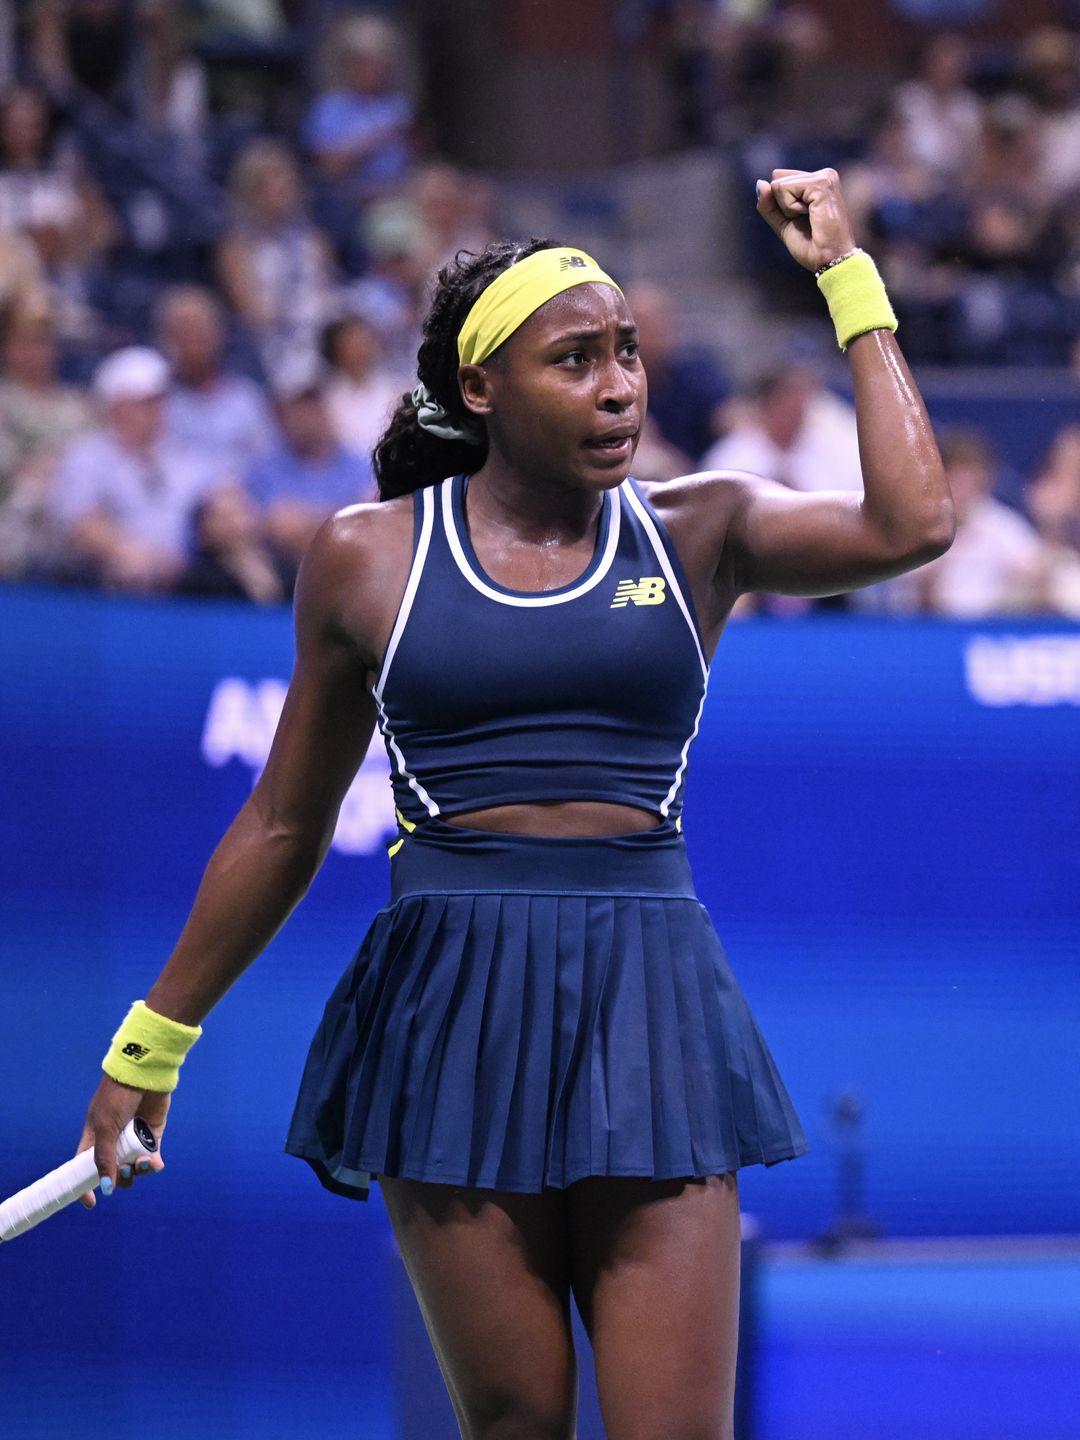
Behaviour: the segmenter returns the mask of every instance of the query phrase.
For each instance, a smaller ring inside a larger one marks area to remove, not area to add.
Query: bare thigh
[[[621,1177],[589,1177],[567,1188],[573,1290],[594,1350],[599,1398],[608,1440],[731,1440],[739,1301],[740,1233],[737,1176],[730,1174],[699,1180],[656,1181]]]
[[[573,1440],[577,1400],[577,1373],[570,1321],[570,1279],[563,1191],[547,1190],[540,1194],[517,1194],[379,1176],[380,1188],[465,1440]]]

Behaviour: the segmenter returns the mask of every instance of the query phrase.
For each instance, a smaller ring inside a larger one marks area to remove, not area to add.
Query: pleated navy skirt
[[[329,999],[307,1061],[285,1149],[310,1163],[327,1189],[366,1200],[372,1177],[387,1176],[523,1192],[566,1187],[585,1176],[699,1177],[794,1158],[809,1148],[793,1106],[705,910],[694,894],[683,838],[669,821],[651,831],[615,838],[538,838],[468,830],[433,818],[409,836],[393,858],[391,903],[377,914],[358,952]]]

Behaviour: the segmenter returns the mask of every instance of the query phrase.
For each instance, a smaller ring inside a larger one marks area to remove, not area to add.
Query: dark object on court
[[[865,1159],[862,1135],[863,1105],[860,1095],[853,1091],[843,1091],[833,1097],[829,1110],[835,1140],[837,1171],[837,1216],[832,1227],[818,1238],[818,1248],[825,1254],[839,1252],[850,1241],[880,1238],[881,1228],[866,1212],[865,1185]]]

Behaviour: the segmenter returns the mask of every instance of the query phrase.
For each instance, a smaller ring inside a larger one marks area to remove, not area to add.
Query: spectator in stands
[[[277,436],[274,420],[261,387],[247,377],[227,372],[222,363],[225,340],[224,320],[219,303],[209,290],[188,285],[167,291],[158,309],[158,334],[162,350],[170,362],[172,379],[167,405],[167,427],[171,437],[194,450],[209,450],[232,475],[244,476],[255,459],[269,450]]]
[[[55,278],[85,270],[117,241],[118,226],[99,189],[70,155],[62,159],[50,151],[49,138],[50,119],[47,105],[40,93],[22,86],[8,92],[0,102],[0,232],[21,233],[32,239],[48,272]]]
[[[1068,348],[1067,319],[1055,284],[1065,248],[1061,227],[1052,222],[1052,209],[1060,194],[1040,180],[1038,113],[1023,96],[1006,94],[987,105],[979,150],[968,184],[964,232],[951,247],[948,258],[954,267],[956,297],[949,319],[950,358],[977,363],[1062,363]]]
[[[37,250],[32,241],[22,234],[5,233],[0,229],[0,311],[6,312],[13,307],[28,302],[49,308],[50,294],[46,274]]]
[[[700,468],[710,470],[740,470],[771,477],[797,490],[862,489],[862,475],[853,407],[824,388],[816,374],[803,366],[787,365],[766,374],[753,389],[749,403],[736,410],[737,419],[729,433],[706,452]]]
[[[915,588],[919,607],[940,615],[972,619],[1039,608],[1044,594],[1048,555],[1032,524],[993,496],[998,460],[988,440],[977,431],[955,430],[939,437],[939,446],[953,496],[957,521],[956,537],[949,553],[920,570]]]
[[[937,175],[913,150],[907,126],[898,106],[890,104],[873,126],[870,145],[864,159],[844,168],[844,182],[856,234],[870,238],[877,248],[888,247],[890,253],[895,246],[907,242],[921,249],[925,230],[924,219],[927,209],[939,196],[941,187]]]
[[[967,163],[949,180],[920,154],[898,103],[889,109],[865,161],[851,166],[844,174],[856,233],[867,236],[881,262],[904,318],[907,354],[920,360],[1059,364],[1067,347],[1070,317],[1061,310],[1054,285],[1057,272],[1066,270],[1064,226],[1051,223],[1051,209],[1060,195],[1039,180],[1039,117],[1033,104],[1019,94],[1003,94],[983,108],[975,148],[967,153]]]
[[[195,508],[225,479],[220,469],[209,464],[203,452],[195,453],[166,435],[165,406],[169,382],[168,364],[160,353],[144,347],[127,347],[105,358],[94,375],[92,390],[100,410],[101,428],[73,441],[61,456],[53,497],[53,513],[67,535],[70,548],[65,569],[69,577],[94,581],[112,589],[144,592],[170,589],[186,565],[191,523]]]
[[[1042,469],[1025,490],[1026,507],[1048,552],[1048,563],[1044,594],[1045,608],[1080,619],[1080,426],[1068,425],[1057,435]]]
[[[1057,208],[1051,218],[1050,227],[1052,243],[1057,252],[1054,280],[1059,293],[1066,298],[1073,320],[1067,358],[1071,364],[1077,336],[1080,332],[1080,325],[1077,321],[1077,309],[1080,302],[1080,188],[1070,193]]]
[[[307,217],[297,163],[288,149],[276,142],[260,138],[242,152],[233,169],[230,186],[237,213],[218,250],[218,268],[229,303],[254,340],[264,368],[271,376],[296,355],[313,357],[330,307],[335,277],[332,246],[327,238]]]
[[[966,180],[979,143],[981,119],[979,102],[968,84],[971,62],[970,46],[962,37],[947,32],[932,39],[922,51],[915,77],[897,90],[894,103],[906,153],[937,189]]]
[[[6,577],[29,575],[49,569],[56,559],[56,533],[50,517],[48,499],[58,453],[77,434],[90,424],[90,409],[81,392],[56,382],[56,348],[48,300],[39,292],[28,292],[11,303],[0,324],[0,573]]]
[[[715,141],[714,113],[717,102],[713,57],[710,42],[712,0],[648,0],[637,12],[639,28],[635,37],[643,55],[650,57],[667,94],[665,107],[670,113],[673,144],[679,148],[704,146]]]
[[[986,110],[980,146],[968,190],[964,232],[951,249],[950,259],[961,263],[955,307],[950,319],[955,357],[977,363],[1054,363],[1063,345],[1056,336],[1054,272],[1060,256],[1060,241],[1048,224],[1051,207],[1059,195],[1039,181],[1039,133],[1036,112],[1021,96],[1005,95],[991,103]]]
[[[423,233],[420,250],[423,267],[430,274],[434,274],[461,250],[479,253],[495,236],[492,218],[493,193],[490,184],[481,177],[467,174],[446,162],[436,162],[425,166],[416,173],[411,188]]]
[[[975,196],[969,213],[967,234],[960,248],[962,257],[973,271],[1019,277],[1026,275],[1047,278],[1052,255],[1045,242],[1044,216],[1037,209],[1034,213],[1019,193],[1003,191]]]
[[[1025,499],[1028,511],[1041,534],[1047,539],[1080,552],[1080,425],[1071,424],[1064,427],[1055,438],[1043,467],[1025,491]]]
[[[685,344],[680,338],[673,299],[668,291],[652,282],[638,282],[627,289],[628,302],[639,328],[640,351],[649,381],[649,417],[658,431],[660,439],[687,457],[689,469],[697,465],[723,428],[722,408],[730,389],[715,357],[704,347]]]
[[[985,107],[976,155],[966,189],[974,194],[1008,192],[1029,200],[1040,210],[1047,208],[1051,199],[1041,191],[1039,113],[1029,100],[1017,94],[1003,94],[992,101]]]
[[[1048,27],[1037,30],[1027,36],[1021,48],[1020,59],[1021,75],[1027,92],[1037,108],[1039,154],[1033,180],[1052,188],[1053,193],[1060,195],[1080,185],[1080,45],[1076,36],[1067,30]]]
[[[969,232],[977,229],[980,205],[1000,205],[1030,214],[1026,229],[1029,245],[1037,241],[1047,216],[1061,193],[1057,185],[1047,189],[1040,177],[1040,126],[1037,112],[1030,102],[1021,96],[1006,94],[991,102],[984,111],[979,143],[966,187],[969,199]],[[990,242],[989,249],[1001,248]]]
[[[375,327],[360,314],[348,314],[329,325],[323,334],[322,353],[330,368],[325,387],[325,401],[336,438],[345,449],[370,461],[372,449],[386,427],[389,414],[406,389],[411,389],[415,382],[405,374],[395,374],[384,363],[382,342]]]
[[[871,144],[864,158],[844,168],[844,186],[855,235],[874,252],[904,319],[905,353],[916,359],[940,360],[949,356],[952,340],[952,310],[962,278],[951,252],[963,230],[966,216],[959,187],[943,191],[936,173],[912,152],[907,126],[897,106],[890,104],[873,128]]]
[[[240,486],[227,484],[209,495],[196,509],[193,521],[193,551],[191,561],[177,582],[176,593],[226,599],[246,599],[261,605],[285,600],[291,587],[289,572],[265,541],[261,515],[249,494]]]
[[[205,74],[186,42],[196,10],[201,29],[214,5],[202,0],[197,5],[177,4],[175,0],[34,0],[31,45],[36,70],[54,96],[70,100],[72,88],[84,91],[150,129],[164,129],[190,160],[198,156],[197,144],[207,116]]]
[[[420,334],[420,320],[429,275],[426,266],[424,229],[415,205],[403,197],[374,203],[368,207],[363,218],[364,244],[371,261],[366,274],[347,288],[346,301],[350,310],[364,314],[381,337],[387,365],[397,372],[414,373]]]
[[[304,123],[304,141],[323,180],[335,186],[352,205],[400,188],[408,177],[411,164],[410,133],[413,122],[412,105],[401,86],[398,57],[400,38],[394,25],[379,16],[355,16],[339,27],[332,37],[337,85],[317,98]]]
[[[241,48],[268,44],[288,34],[282,0],[199,0],[198,7],[204,21],[204,33],[215,39],[225,38],[238,42]],[[285,0],[289,10],[295,8]]]
[[[282,440],[251,468],[246,487],[265,516],[266,532],[293,580],[303,554],[319,526],[329,515],[349,504],[374,498],[374,475],[369,462],[346,450],[336,439],[324,397],[322,373],[313,365],[299,361],[280,373],[273,385]]]
[[[820,132],[833,124],[839,98],[824,80],[823,68],[834,46],[825,17],[811,5],[792,0],[756,0],[751,4],[720,0],[706,0],[704,17],[716,88],[722,109],[728,112],[726,123],[720,116],[720,135],[780,127],[791,136]]]
[[[155,5],[142,19],[142,71],[138,109],[139,120],[145,129],[162,137],[182,163],[205,171],[209,154],[211,117],[209,76],[205,60],[200,56],[194,43],[193,24],[189,8],[167,3]],[[208,20],[206,0],[202,0],[203,20]]]
[[[132,71],[141,28],[134,21],[130,0],[37,0],[32,9],[31,45],[35,66],[53,92],[63,96],[74,83],[121,110],[131,98]],[[169,0],[144,0],[143,10],[153,13]]]

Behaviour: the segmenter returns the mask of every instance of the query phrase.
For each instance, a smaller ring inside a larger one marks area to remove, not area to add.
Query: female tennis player
[[[594,1349],[600,1399],[609,1440],[731,1436],[738,1300],[738,1168],[796,1157],[807,1147],[792,1105],[690,881],[680,823],[688,753],[700,719],[710,660],[736,596],[750,590],[824,596],[893,576],[944,552],[954,530],[950,497],[922,402],[894,340],[895,320],[871,259],[854,247],[836,173],[779,171],[759,186],[758,209],[802,266],[817,272],[853,373],[866,493],[796,493],[750,474],[703,473],[647,489],[628,478],[647,398],[633,318],[617,285],[583,252],[545,242],[495,245],[442,270],[419,354],[417,391],[399,407],[375,453],[381,500],[341,512],[323,527],[303,562],[296,599],[297,661],[266,771],[215,852],[173,956],[116,1035],[82,1135],[111,1189],[116,1135],[137,1111],[160,1129],[180,1063],[209,1011],[273,935],[305,891],[327,849],[340,802],[378,723],[389,751],[401,834],[391,849],[391,895],[329,1002],[311,1049],[287,1143],[333,1191],[363,1199],[376,1176],[467,1440],[569,1440],[575,1430],[576,1378],[569,1305],[574,1294]]]

